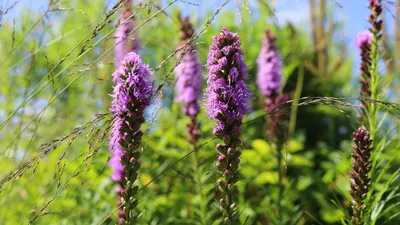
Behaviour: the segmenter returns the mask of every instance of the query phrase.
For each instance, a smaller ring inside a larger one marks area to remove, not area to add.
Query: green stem
[[[380,93],[378,88],[380,81],[378,66],[379,56],[379,47],[378,43],[379,41],[378,36],[380,36],[380,31],[373,24],[371,31],[373,35],[371,46],[371,54],[370,52],[371,64],[369,70],[371,77],[370,83],[371,93],[371,97],[372,103],[371,101],[369,105],[368,116],[370,136],[373,141],[371,148],[374,149],[375,147],[375,143],[379,143],[376,141],[377,123],[378,117],[379,105],[374,101],[379,99],[381,93]],[[370,189],[364,202],[364,205],[367,207],[361,213],[361,217],[365,217],[365,213],[372,211],[369,207],[372,199],[374,197],[372,196],[374,185],[371,184],[371,189]],[[372,166],[370,174],[371,177],[374,177],[376,172],[377,160],[376,155],[376,151],[373,151],[371,155],[371,162]],[[379,21],[379,18],[375,19]]]
[[[288,133],[288,140],[290,140],[293,136],[295,130],[297,117],[297,112],[300,96],[301,98],[302,89],[304,81],[304,67],[303,63],[300,67],[299,74],[299,78],[298,76],[295,92],[293,98],[292,106],[290,115],[290,119]]]
[[[278,175],[278,183],[279,189],[277,203],[277,212],[278,224],[281,224],[282,213],[281,212],[281,202],[283,194],[284,187],[283,186],[283,180],[282,161],[282,144],[278,144],[277,147],[277,159],[278,165],[277,169]]]
[[[200,205],[200,214],[201,212],[200,218],[200,222],[202,225],[206,225],[207,224],[206,217],[206,204],[204,204],[205,197],[202,189],[201,174],[199,166],[199,159],[196,144],[192,144],[192,149],[193,147],[194,153],[192,154],[193,166],[193,167],[195,178],[198,184],[197,183],[197,188],[196,190],[200,197],[199,203]]]
[[[379,96],[378,87],[379,82],[378,65],[379,55],[378,50],[378,46],[376,34],[374,32],[374,35],[371,46],[371,66],[370,70],[371,76],[371,99],[372,101],[377,100]],[[377,120],[378,107],[375,102],[370,103],[369,118],[370,126],[369,128],[371,136],[373,140],[375,139]]]

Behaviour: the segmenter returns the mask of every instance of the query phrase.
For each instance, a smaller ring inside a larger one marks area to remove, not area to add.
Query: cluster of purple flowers
[[[133,211],[137,203],[133,198],[137,191],[137,187],[133,184],[137,177],[137,171],[140,165],[139,161],[140,153],[138,149],[143,134],[140,130],[140,126],[144,121],[144,110],[150,103],[153,92],[153,88],[151,79],[152,73],[148,65],[143,64],[139,56],[133,52],[126,54],[122,62],[122,66],[115,71],[113,75],[113,82],[115,83],[111,111],[114,118],[112,126],[110,142],[110,149],[112,157],[109,163],[114,170],[112,176],[113,180],[117,181],[121,185],[118,190],[120,197],[119,205],[124,204],[119,213],[121,225],[125,221],[130,221],[134,216]]]
[[[217,170],[225,177],[225,181],[221,180],[218,181],[219,188],[223,192],[223,196],[220,200],[220,207],[225,216],[224,221],[229,222],[236,221],[237,217],[235,198],[238,193],[238,189],[234,185],[239,179],[238,165],[239,166],[241,151],[237,148],[241,145],[240,128],[244,115],[249,111],[250,95],[251,95],[245,82],[247,74],[247,69],[245,64],[239,36],[225,28],[223,28],[220,34],[213,37],[207,62],[207,67],[209,71],[207,84],[210,85],[206,91],[207,111],[207,115],[218,123],[214,128],[214,135],[222,139],[225,144],[218,144],[216,147],[219,153],[218,160],[216,163]]]
[[[280,56],[277,51],[275,44],[275,37],[270,30],[266,30],[266,32],[262,40],[262,46],[261,51],[257,60],[258,69],[257,78],[257,83],[259,91],[265,96],[272,96],[278,94],[281,85],[282,71],[282,61]]]
[[[180,35],[181,41],[180,47],[184,49],[180,53],[184,54],[179,65],[174,69],[177,77],[176,90],[177,95],[174,101],[183,104],[182,108],[185,114],[191,118],[191,121],[188,125],[189,140],[193,145],[198,141],[199,135],[196,122],[196,118],[200,110],[198,101],[201,97],[202,78],[201,74],[202,70],[195,47],[188,43],[194,32],[192,25],[190,22],[189,17],[185,17],[181,22],[181,31]]]
[[[371,88],[373,84],[373,76],[377,76],[373,72],[377,72],[378,42],[383,34],[381,34],[383,21],[380,17],[383,9],[382,6],[382,0],[369,0],[368,8],[372,11],[367,20],[371,25],[370,29],[359,34],[356,41],[357,48],[360,48],[361,63],[360,96],[364,99],[361,99],[361,108],[363,113],[362,118],[364,125],[368,125],[372,128],[375,124],[369,124],[369,120],[373,122],[374,118],[368,119],[368,115],[373,115],[375,112],[369,113],[369,103],[366,98],[374,98]],[[350,195],[353,197],[352,202],[352,224],[357,225],[365,224],[365,218],[369,217],[365,215],[368,210],[368,202],[365,202],[369,191],[370,183],[370,178],[371,164],[370,160],[373,149],[373,146],[370,133],[364,128],[360,127],[353,135],[354,144],[353,148],[352,161],[353,165],[350,173],[351,177],[350,181],[351,185]]]
[[[197,54],[195,50],[189,50],[183,57],[181,63],[176,67],[175,71],[177,75],[176,90],[178,94],[175,100],[176,102],[186,104],[183,106],[183,110],[186,115],[192,116],[196,116],[199,112],[199,108],[198,101],[201,96],[201,85],[202,81],[201,74],[201,66],[199,62]]]
[[[226,134],[230,134],[230,131],[241,125],[241,121],[244,115],[249,111],[250,97],[250,93],[245,82],[247,74],[247,69],[244,60],[243,52],[240,47],[241,44],[238,35],[230,32],[225,27],[219,35],[213,37],[207,62],[207,66],[209,70],[209,74],[207,82],[209,86],[206,92],[207,104],[207,115],[218,123],[214,128],[214,134],[219,137],[222,137]]]
[[[350,177],[351,188],[350,193],[353,197],[352,204],[353,215],[352,216],[352,224],[359,225],[364,224],[363,219],[364,214],[366,206],[364,201],[366,197],[369,190],[369,185],[370,179],[368,174],[371,169],[370,159],[372,150],[372,141],[370,138],[370,134],[365,129],[360,127],[357,131],[353,133],[353,140],[355,145],[351,146],[353,147],[352,160],[353,164],[352,169],[350,172],[351,178]]]
[[[144,110],[149,105],[153,94],[152,73],[148,65],[143,64],[139,56],[135,52],[140,48],[137,41],[132,42],[128,35],[132,30],[134,25],[133,21],[125,21],[133,15],[128,11],[121,13],[120,22],[123,22],[116,32],[115,63],[117,70],[113,73],[114,90],[111,111],[114,118],[112,125],[110,141],[110,149],[112,156],[108,164],[113,168],[112,179],[121,185],[117,191],[119,195],[118,205],[122,207],[119,211],[119,225],[131,221],[137,216],[134,212],[137,202],[134,197],[139,189],[134,183],[138,175],[140,151],[138,149],[143,134],[140,130],[141,125],[144,121]],[[247,76],[247,68],[244,62],[244,57],[239,36],[224,27],[219,35],[213,36],[207,60],[208,78],[207,82],[208,86],[205,93],[207,116],[217,122],[212,131],[215,136],[224,142],[216,145],[218,156],[216,164],[217,170],[225,179],[218,179],[218,186],[222,193],[220,200],[220,208],[224,214],[224,221],[235,225],[238,219],[236,197],[239,191],[235,185],[239,179],[240,148],[242,143],[240,126],[243,118],[249,111],[251,94],[245,81]],[[267,116],[267,136],[280,148],[285,138],[285,130],[281,123],[286,120],[286,112],[280,108],[288,102],[290,96],[280,93],[282,74],[282,60],[275,45],[275,36],[267,29],[262,41],[262,48],[258,58],[257,86],[265,98]],[[201,97],[202,80],[201,76],[202,70],[196,50],[194,46],[187,44],[195,33],[188,16],[181,21],[180,47],[187,45],[182,51],[183,55],[180,63],[175,70],[177,77],[175,102],[183,104],[183,112],[192,119],[188,125],[189,141],[194,145],[199,138],[196,122],[196,118],[200,110],[198,101]],[[355,224],[362,224],[362,217],[365,207],[364,199],[368,192],[370,180],[368,174],[371,168],[370,161],[372,140],[369,133],[363,128],[359,128],[353,135],[355,142],[351,175],[351,188],[353,216],[351,221]],[[371,61],[370,54],[373,35],[369,30],[359,34],[355,45],[360,48],[362,61],[361,68],[362,75],[360,93],[361,97],[369,97],[371,93],[369,81],[371,79],[370,68]],[[376,21],[381,9],[379,0],[371,0],[369,6],[373,11],[370,18],[375,30],[379,28],[381,21]],[[368,106],[366,101],[362,101],[364,115],[367,115]]]
[[[285,136],[285,130],[282,124],[286,117],[286,113],[282,106],[289,100],[289,96],[280,93],[282,74],[282,60],[277,50],[275,43],[275,35],[270,30],[266,30],[262,40],[262,48],[257,61],[258,68],[257,79],[258,90],[264,95],[266,107],[265,111],[267,112],[267,134],[270,140],[280,145],[284,142]]]
[[[368,8],[371,10],[371,13],[367,20],[371,23],[372,27],[373,28],[370,28],[371,33],[372,33],[378,38],[380,38],[380,33],[382,29],[383,21],[380,17],[383,10],[382,1],[383,0],[369,0]]]
[[[362,98],[370,98],[371,96],[370,82],[371,78],[370,68],[371,66],[371,60],[370,56],[371,50],[371,43],[373,37],[369,29],[358,34],[356,41],[356,46],[360,49],[361,63],[360,67],[361,73],[360,86],[359,93]],[[368,120],[367,116],[368,112],[368,108],[369,102],[365,99],[361,99],[361,109],[363,113],[362,119],[366,125]]]

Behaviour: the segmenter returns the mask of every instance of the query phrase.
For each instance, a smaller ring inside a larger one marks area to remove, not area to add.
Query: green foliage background
[[[0,70],[4,73],[0,78],[0,179],[0,224],[114,224],[116,220],[116,186],[110,178],[111,171],[107,164],[109,157],[107,141],[110,117],[107,113],[111,102],[113,63],[113,33],[119,12],[110,13],[111,7],[102,0],[84,1],[74,0],[65,1],[61,0],[50,6],[47,14],[36,14],[24,8],[15,24],[11,21],[1,21],[0,38]],[[348,193],[350,186],[348,173],[351,168],[351,133],[360,125],[357,119],[357,107],[348,107],[343,103],[356,103],[358,83],[353,80],[352,59],[342,52],[344,43],[334,39],[329,43],[330,68],[339,58],[344,56],[342,64],[327,75],[315,74],[304,65],[317,63],[308,31],[290,24],[277,26],[269,6],[261,3],[250,14],[246,8],[224,7],[209,27],[204,25],[217,9],[210,9],[208,14],[199,16],[193,11],[191,16],[197,31],[205,30],[196,43],[202,64],[205,64],[211,39],[224,26],[240,35],[250,78],[247,82],[253,94],[253,110],[246,118],[242,129],[243,147],[240,170],[242,176],[239,183],[241,219],[249,224],[276,224],[276,201],[278,193],[277,150],[265,137],[264,102],[255,85],[256,61],[261,45],[261,38],[267,27],[277,35],[277,44],[284,61],[284,92],[303,97],[331,97],[344,98],[341,102],[325,101],[288,108],[292,112],[297,109],[289,125],[295,127],[284,147],[285,161],[284,197],[282,201],[282,224],[341,224],[349,215],[351,197]],[[174,75],[171,71],[176,63],[176,58],[172,57],[155,74],[155,83],[163,86],[148,113],[148,123],[142,127],[147,133],[144,138],[142,164],[138,181],[142,189],[139,195],[140,224],[221,224],[214,186],[218,176],[213,169],[216,158],[215,144],[219,142],[212,137],[213,122],[206,117],[203,108],[199,118],[202,147],[195,153],[182,158],[193,150],[186,140],[186,124],[188,120],[174,102]],[[399,178],[392,176],[400,164],[398,110],[392,107],[383,109],[380,115],[381,125],[378,131],[379,163],[382,172],[376,185],[383,197],[373,206],[376,224],[400,224],[398,196]],[[155,68],[175,51],[178,41],[179,24],[176,18],[183,3],[173,3],[163,12],[155,5],[168,6],[154,1],[152,6],[135,7],[136,25],[144,24],[136,32],[142,47],[140,53],[144,61]],[[392,85],[383,91],[382,100],[399,101],[393,94],[399,87]],[[399,77],[386,72],[391,79],[383,82],[397,84]],[[100,118],[83,130],[74,129],[96,118]],[[58,140],[69,134],[64,141]],[[300,77],[304,80],[300,88]]]

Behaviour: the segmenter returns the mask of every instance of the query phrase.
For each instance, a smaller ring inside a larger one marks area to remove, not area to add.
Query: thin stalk
[[[377,37],[375,32],[373,35],[374,36],[371,45],[371,66],[370,70],[371,76],[371,97],[372,101],[377,100],[378,100],[379,94],[380,94],[378,90],[379,79],[378,64],[379,57],[378,46],[378,42]],[[376,129],[377,121],[378,106],[374,103],[372,103],[371,105],[370,103],[369,117],[371,138],[375,140]]]
[[[381,93],[378,88],[380,81],[378,65],[379,57],[379,42],[381,37],[382,21],[381,12],[382,14],[382,0],[378,0],[376,1],[371,1],[369,6],[371,10],[371,14],[369,20],[372,26],[370,30],[373,36],[371,44],[371,51],[370,56],[371,62],[370,66],[369,71],[371,75],[370,85],[371,91],[371,99],[372,101],[368,110],[368,116],[370,132],[370,138],[375,141],[371,143],[370,148],[373,149],[376,147],[374,143],[378,143],[376,136],[379,105],[376,104],[375,100],[379,100]],[[371,178],[375,176],[377,163],[376,151],[372,150],[371,158],[372,168],[370,171]],[[373,198],[374,191],[370,190],[367,194],[365,201],[365,205],[367,208],[366,212],[371,213],[372,209],[370,209],[370,203]],[[371,185],[371,189],[373,189],[375,185]]]
[[[394,59],[397,70],[398,71],[400,71],[400,0],[397,0],[395,18],[395,28],[394,33],[395,39],[394,43],[395,49],[394,53],[395,57]],[[400,121],[398,120],[397,119],[398,127],[400,127]],[[399,76],[397,81],[400,82],[400,76]],[[397,92],[399,97],[400,93],[400,92]]]
[[[283,184],[283,180],[282,161],[282,144],[278,144],[277,147],[277,160],[278,164],[277,168],[278,176],[278,183],[279,189],[277,203],[277,212],[278,224],[281,224],[282,217],[281,206],[281,202],[283,194],[284,187]]]
[[[326,43],[325,45],[326,38],[324,26],[326,14],[325,5],[325,0],[320,0],[319,8],[319,12],[318,37],[318,44],[317,48],[318,60],[319,75],[322,76],[327,76],[326,71],[327,71],[326,66],[326,61],[327,57],[326,52]]]
[[[300,96],[301,98],[302,89],[304,81],[304,64],[302,64],[299,69],[299,76],[297,80],[295,92],[293,98],[292,106],[291,110],[290,117],[288,132],[288,139],[291,139],[293,136],[295,130],[297,118],[297,112]]]
[[[196,191],[197,193],[200,197],[200,204],[199,202],[201,212],[200,219],[202,225],[206,225],[207,224],[206,217],[206,205],[202,203],[204,203],[205,196],[204,195],[202,188],[201,176],[199,160],[198,153],[197,143],[199,139],[198,131],[194,135],[191,131],[190,127],[194,127],[197,131],[198,129],[198,128],[196,120],[196,116],[190,116],[190,121],[188,125],[188,135],[189,141],[194,152],[192,156],[192,162],[194,174],[194,178],[196,182]]]
[[[194,153],[192,156],[193,163],[193,167],[195,178],[198,184],[197,183],[197,188],[196,190],[200,197],[200,202],[199,200],[201,214],[200,217],[200,222],[202,225],[206,225],[207,224],[206,217],[206,206],[204,203],[205,196],[204,195],[202,188],[201,175],[199,165],[199,159],[196,144],[192,144],[192,147],[194,151]]]
[[[395,72],[395,63],[394,54],[395,54],[390,45],[388,32],[387,31],[385,16],[385,14],[382,14],[382,18],[384,22],[382,25],[382,45],[383,47],[381,52],[383,59],[384,59],[388,74],[391,74]]]
[[[394,30],[395,38],[395,51],[396,59],[397,71],[400,71],[400,0],[397,0],[395,18],[395,32]]]
[[[310,14],[311,14],[309,18],[310,18],[311,25],[313,38],[313,49],[315,50],[317,48],[317,44],[318,40],[316,29],[316,22],[315,5],[315,1],[313,0],[309,0],[309,10]]]

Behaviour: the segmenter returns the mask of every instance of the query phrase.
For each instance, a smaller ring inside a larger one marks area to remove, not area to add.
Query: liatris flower
[[[208,56],[207,65],[209,72],[208,82],[209,87],[206,91],[206,101],[207,115],[218,123],[214,128],[214,135],[224,141],[224,144],[218,144],[216,147],[219,153],[218,160],[216,164],[218,171],[225,177],[225,181],[221,180],[218,181],[219,188],[223,193],[224,197],[220,199],[220,207],[224,213],[224,222],[232,222],[236,221],[237,217],[235,198],[238,190],[234,185],[239,179],[238,165],[240,161],[239,157],[242,153],[238,149],[241,144],[240,129],[244,115],[249,111],[250,95],[251,95],[245,82],[247,71],[239,37],[237,34],[231,32],[227,29],[223,28],[220,34],[213,37]]]
[[[275,44],[275,36],[268,29],[262,40],[262,47],[261,51],[257,60],[258,67],[257,80],[257,84],[259,89],[264,96],[271,96],[278,93],[280,88],[281,83],[282,71],[282,64],[281,59],[277,51]]]
[[[150,100],[153,92],[153,88],[151,79],[152,73],[148,65],[143,64],[139,56],[133,52],[126,54],[122,62],[122,66],[113,73],[113,81],[115,84],[111,111],[114,117],[111,133],[110,144],[112,155],[109,165],[114,169],[112,178],[120,184],[121,188],[119,189],[120,199],[118,205],[125,204],[119,214],[120,219],[119,224],[124,224],[131,221],[135,218],[134,210],[136,206],[137,202],[134,197],[138,190],[134,183],[137,177],[137,171],[140,165],[138,160],[140,155],[138,148],[143,134],[140,130],[140,126],[144,121],[144,110],[150,104]]]
[[[177,96],[175,99],[176,102],[184,104],[183,109],[184,113],[191,118],[191,122],[188,125],[189,140],[193,145],[198,141],[199,137],[196,122],[196,117],[199,112],[199,108],[198,101],[201,96],[201,85],[202,81],[201,74],[201,66],[198,57],[197,53],[194,46],[188,46],[185,50],[187,51],[181,59],[181,63],[177,66],[175,70],[177,77],[176,90]],[[181,35],[180,33],[181,41],[181,46],[185,46],[194,33],[194,30],[189,20],[189,17],[185,17],[181,22]]]
[[[364,201],[366,197],[369,190],[369,185],[370,179],[368,175],[371,168],[370,160],[372,148],[371,149],[372,141],[370,138],[370,134],[365,129],[360,127],[353,135],[353,140],[355,144],[353,147],[354,153],[353,151],[352,158],[353,166],[350,173],[351,177],[351,189],[350,193],[353,197],[352,204],[353,215],[352,216],[352,224],[357,225],[363,224],[363,215],[366,207]]]
[[[359,93],[362,98],[371,98],[371,90],[370,85],[371,75],[370,71],[371,63],[370,52],[371,54],[371,47],[372,35],[370,31],[366,30],[358,34],[356,41],[356,45],[359,49],[360,47],[361,64],[360,68],[361,72],[360,87]],[[369,104],[367,100],[361,98],[361,109],[363,113],[362,118],[366,126],[368,120],[367,116],[368,114],[368,106]]]
[[[279,93],[281,84],[282,72],[282,61],[276,48],[275,43],[275,37],[270,30],[267,30],[262,40],[262,48],[257,61],[258,66],[257,81],[258,88],[265,98],[267,117],[266,116],[267,126],[267,133],[269,140],[276,144],[277,154],[279,181],[279,189],[277,211],[277,217],[280,222],[280,205],[283,192],[282,178],[283,176],[282,169],[282,146],[285,140],[286,126],[283,124],[287,118],[286,117],[286,111],[282,106],[290,99],[287,95]]]
[[[257,80],[257,84],[260,91],[266,99],[265,101],[267,106],[265,111],[268,113],[267,120],[268,128],[267,133],[271,141],[273,141],[279,145],[283,143],[284,137],[284,131],[282,123],[284,120],[285,113],[277,107],[284,105],[283,104],[290,99],[287,95],[279,94],[279,90],[281,85],[282,71],[282,61],[277,51],[275,44],[275,37],[270,30],[267,30],[262,40],[262,48],[259,56],[257,60],[258,67]]]
[[[136,52],[139,50],[139,43],[137,39],[131,34],[130,34],[134,28],[135,25],[133,20],[131,11],[130,6],[132,4],[128,4],[120,14],[119,22],[119,27],[118,27],[114,36],[116,45],[114,49],[114,63],[116,68],[120,67],[123,59],[126,54],[131,51]]]
[[[381,34],[378,34],[381,32],[382,28],[383,21],[379,18],[382,12],[382,0],[370,0],[368,6],[368,7],[371,11],[371,13],[369,17],[368,16],[368,21],[371,23],[372,27],[370,30],[377,38],[378,40],[381,36]]]

